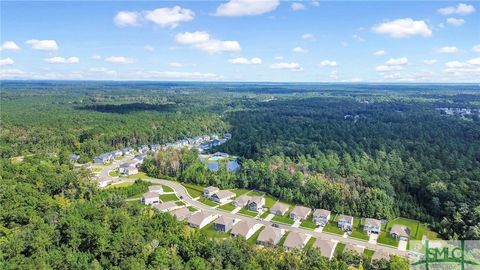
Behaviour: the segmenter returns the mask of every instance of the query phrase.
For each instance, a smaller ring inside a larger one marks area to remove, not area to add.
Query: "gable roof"
[[[210,186],[204,189],[210,193],[214,192],[218,192],[219,190],[219,188],[212,186]]]
[[[346,215],[340,214],[342,215],[339,215],[338,220],[340,220],[338,221],[343,220],[347,222],[352,223],[353,221],[353,216]]]
[[[174,210],[171,212],[170,213],[179,220],[183,220],[191,215],[191,212],[187,209],[189,208],[184,207],[182,208],[181,208]]]
[[[261,231],[257,239],[257,241],[266,242],[275,241],[273,240],[279,239],[282,234],[282,229],[271,227],[267,227],[262,231]]]
[[[235,193],[228,190],[221,190],[217,192],[212,196],[215,196],[220,199],[229,198],[236,195]]]
[[[313,214],[313,216],[318,217],[326,217],[330,215],[332,213],[328,210],[322,209],[316,209]]]
[[[226,225],[230,224],[234,222],[234,219],[229,217],[224,216],[220,216],[219,218],[214,221],[215,224]]]
[[[212,214],[208,212],[202,211],[200,211],[194,214],[189,218],[188,222],[195,225],[200,225],[205,219],[209,218]]]
[[[148,186],[149,191],[159,190],[163,190],[163,187],[160,185],[151,185],[153,186]]]
[[[232,227],[231,234],[246,236],[249,231],[256,223],[251,221],[244,221],[242,220],[238,222]]]
[[[237,203],[241,205],[244,205],[248,203],[251,199],[251,197],[247,195],[242,195],[240,196],[234,200]]]
[[[284,243],[283,246],[289,248],[299,248],[303,247],[304,243],[307,238],[307,237],[305,234],[296,232],[290,232],[286,238]]]
[[[331,240],[321,238],[317,238],[313,246],[319,249],[322,255],[326,257],[330,258],[331,255],[334,249],[335,245]]]
[[[252,198],[251,196],[250,203],[254,203],[258,205],[264,203],[265,201],[266,200],[262,197],[258,196],[253,196]]]
[[[289,209],[289,205],[282,203],[277,201],[270,209],[272,211],[278,212],[276,211],[282,212],[282,213],[287,211]]]
[[[410,232],[409,228],[403,225],[402,225],[394,224],[391,229],[390,234],[394,234],[398,235],[402,237],[409,237],[410,233]]]
[[[143,194],[143,198],[146,199],[157,198],[159,197],[157,193],[153,192],[147,192]]]
[[[365,218],[365,222],[364,225],[375,227],[381,227],[381,221],[377,219],[369,218]]]
[[[154,206],[157,210],[162,211],[168,211],[169,209],[178,207],[178,205],[171,201],[167,202],[163,202]]]
[[[299,216],[307,216],[311,211],[311,209],[303,206],[298,205],[293,208],[293,210],[289,213]]]

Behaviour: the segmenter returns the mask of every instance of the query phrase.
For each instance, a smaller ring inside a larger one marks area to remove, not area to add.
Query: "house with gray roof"
[[[302,249],[306,244],[309,238],[308,236],[302,233],[294,232],[290,232],[287,236],[283,245],[286,250],[298,249]]]
[[[396,224],[394,225],[393,225],[390,231],[390,233],[391,237],[402,240],[408,240],[410,233],[410,231],[408,227],[403,225]]]
[[[265,229],[261,231],[257,239],[257,244],[263,246],[267,247],[271,247],[277,245],[282,237],[285,233],[285,230],[283,229],[272,227],[266,227]]]
[[[313,214],[312,219],[313,223],[320,226],[325,226],[330,218],[331,212],[327,210],[323,209],[316,209]]]
[[[235,221],[235,219],[228,217],[224,216],[220,216],[219,218],[214,221],[213,226],[215,230],[223,232],[228,232],[232,227]]]
[[[374,233],[375,234],[379,234],[381,230],[381,221],[377,219],[369,218],[365,218],[365,221],[363,227],[364,232],[365,232],[368,234]]]
[[[197,228],[200,229],[204,227],[217,218],[217,215],[215,215],[209,212],[204,211],[200,211],[196,213],[189,217],[188,222],[189,226],[193,228]]]
[[[281,216],[285,215],[285,214],[288,210],[289,209],[289,205],[285,204],[286,203],[282,203],[278,201],[270,208],[270,213],[276,215]]]
[[[307,207],[296,205],[290,213],[290,218],[292,218],[294,220],[303,220],[307,219],[307,218],[311,212],[311,209]]]
[[[252,196],[248,204],[248,206],[249,210],[254,211],[259,211],[264,207],[265,203],[265,198],[258,196]]]
[[[330,260],[333,256],[335,250],[336,244],[337,243],[333,242],[330,240],[329,239],[317,238],[313,246],[314,247],[319,249],[322,256],[323,256],[329,259]]]
[[[352,230],[353,226],[353,217],[348,215],[342,215],[344,214],[340,215],[339,214],[338,221],[338,227],[344,229],[342,230],[348,231]]]
[[[262,225],[249,220],[241,220],[234,224],[230,233],[233,236],[242,236],[246,239],[250,238],[256,231],[262,227]]]

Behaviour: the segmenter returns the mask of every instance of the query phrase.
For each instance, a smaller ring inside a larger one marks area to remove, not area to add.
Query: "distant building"
[[[161,212],[169,212],[176,209],[182,208],[184,206],[180,206],[175,203],[175,202],[170,201],[168,202],[163,202],[154,205],[154,208]]]
[[[142,201],[143,204],[148,205],[158,204],[160,202],[159,198],[158,193],[151,192],[147,192],[143,194]]]
[[[69,157],[70,161],[74,162],[78,162],[79,158],[80,160],[80,155],[75,154],[71,154]]]
[[[312,220],[314,224],[321,226],[325,226],[330,218],[331,212],[327,210],[323,209],[316,209],[313,214]]]
[[[352,244],[347,244],[345,247],[344,251],[352,253],[355,253],[359,255],[362,255],[366,247]]]
[[[119,166],[119,173],[123,175],[131,175],[138,174],[138,169],[135,165],[135,163],[127,162],[129,163],[124,163]]]
[[[144,154],[149,153],[147,152],[151,150],[150,149],[148,145],[143,145],[139,147],[138,150],[139,153]]]
[[[223,203],[233,198],[236,194],[228,190],[221,190],[217,192],[210,196],[210,199],[214,201],[219,203]]]
[[[128,155],[133,154],[134,150],[132,147],[127,147],[123,149],[122,150],[122,154],[124,155]]]

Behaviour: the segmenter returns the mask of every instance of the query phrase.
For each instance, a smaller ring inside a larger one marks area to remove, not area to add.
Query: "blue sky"
[[[309,1],[287,2],[272,0],[233,0],[229,1],[146,2],[100,1],[11,2],[1,1],[0,79],[54,79],[167,80],[333,82],[478,82],[480,77],[480,6],[478,2],[428,1],[424,2],[362,1]]]

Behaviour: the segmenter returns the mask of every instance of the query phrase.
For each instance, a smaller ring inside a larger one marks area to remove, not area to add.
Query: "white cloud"
[[[116,64],[129,64],[134,63],[134,59],[129,58],[122,56],[110,56],[105,58],[105,61],[108,62]]]
[[[264,0],[260,1],[256,0],[230,0],[229,2],[221,4],[218,6],[214,15],[219,16],[252,16],[259,15],[270,12],[276,9],[279,4],[279,0]]]
[[[480,44],[478,44],[472,47],[472,51],[479,52],[480,52]]]
[[[438,61],[435,59],[426,59],[428,60],[424,60],[423,63],[427,65],[432,65],[436,63]]]
[[[294,11],[304,10],[306,9],[305,5],[301,4],[303,3],[293,2],[291,5],[291,9]]]
[[[308,50],[301,47],[297,47],[299,46],[296,47],[291,50],[296,53],[307,53],[308,51]]]
[[[141,17],[140,13],[131,11],[119,11],[115,16],[113,20],[114,20],[115,25],[122,27],[131,26],[135,26],[139,25],[139,21]]]
[[[192,32],[178,33],[175,37],[176,42],[183,44],[191,45],[194,47],[209,53],[214,53],[231,52],[240,51],[241,49],[239,42],[237,41],[228,40],[224,41],[215,39],[211,39],[209,34],[204,31],[195,31],[197,32]]]
[[[401,57],[403,58],[390,58],[387,62],[386,60],[385,64],[391,66],[406,65],[408,63],[408,59],[405,57]]]
[[[14,64],[14,60],[8,57],[9,58],[0,59],[0,66],[5,66]]]
[[[57,56],[55,57],[48,58],[42,59],[46,62],[52,64],[75,64],[80,62],[78,61],[80,61],[78,57],[67,57],[69,58],[59,57]]]
[[[176,42],[182,44],[192,44],[206,42],[210,39],[210,37],[208,33],[204,31],[198,31],[194,32],[190,32],[178,33],[175,37]]]
[[[196,66],[195,64],[187,63],[171,62],[169,64],[170,67],[180,68],[187,67],[191,67]]]
[[[320,5],[318,1],[317,0],[313,0],[309,3],[311,3],[311,5],[318,7]]]
[[[377,72],[387,72],[394,71],[403,70],[403,67],[401,66],[395,65],[397,66],[382,65],[380,65],[375,68]]]
[[[0,51],[7,50],[17,51],[21,49],[20,48],[14,41],[5,41],[0,47]]]
[[[95,60],[100,60],[102,57],[99,55],[93,55],[91,58]]]
[[[290,62],[282,62],[278,63],[274,63],[270,65],[270,68],[273,69],[280,69],[294,71],[303,71],[303,67],[301,67],[298,63]]]
[[[360,36],[356,34],[354,34],[353,36],[352,34],[352,39],[353,39],[359,42],[363,42],[366,40]]]
[[[152,46],[150,45],[146,45],[142,48],[145,48],[143,49],[150,52],[154,52],[155,50],[156,49]]]
[[[392,21],[387,21],[373,26],[372,29],[375,33],[384,34],[388,35],[394,38],[406,38],[417,35],[425,37],[430,37],[432,34],[432,32],[428,25],[422,20],[414,20],[410,18],[402,18],[404,19],[399,19]]]
[[[373,54],[376,56],[383,56],[387,54],[388,53],[384,50],[381,50],[377,51]]]
[[[324,60],[320,62],[319,65],[321,67],[336,67],[337,65],[336,61],[326,60]]]
[[[274,59],[278,61],[280,61],[284,59],[284,57],[282,56],[275,56]]]
[[[442,8],[437,11],[443,15],[452,15],[450,14],[466,15],[475,12],[475,8],[473,5],[463,4],[465,3],[461,3],[456,6],[451,6]]]
[[[312,41],[316,40],[315,39],[315,36],[314,35],[309,33],[304,33],[306,34],[302,34],[301,38],[305,40]]]
[[[256,57],[249,59],[241,57],[237,57],[237,58],[230,59],[227,61],[233,64],[250,65],[257,65],[262,63],[262,59]]]
[[[459,51],[457,47],[453,46],[445,46],[440,48],[436,49],[437,53],[457,53]]]
[[[462,25],[466,22],[465,21],[464,19],[451,18],[447,18],[446,22],[451,25],[458,26]]]
[[[167,71],[140,71],[133,74],[138,78],[151,80],[152,79],[159,80],[157,79],[168,80],[219,80],[223,78],[223,77],[217,74],[213,73],[189,72]]]
[[[169,27],[174,28],[178,26],[182,22],[187,22],[193,20],[194,16],[194,12],[189,9],[181,8],[180,6],[176,6],[172,8],[165,7],[167,8],[160,8],[144,12],[145,14],[145,19],[154,23],[162,27]]]
[[[467,61],[468,64],[475,65],[480,65],[480,57],[476,57],[478,58],[469,59],[471,60]]]
[[[26,41],[26,44],[30,45],[32,49],[37,50],[47,51],[51,51],[58,50],[58,46],[55,40],[40,40],[33,39]]]

